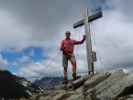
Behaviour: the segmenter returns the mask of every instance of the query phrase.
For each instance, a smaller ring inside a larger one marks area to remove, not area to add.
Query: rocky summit
[[[103,73],[97,73],[94,75],[87,76],[89,75],[83,76],[82,77],[75,81],[69,81],[69,82],[66,87],[62,84],[59,84],[57,87],[51,90],[52,89],[44,89],[43,91],[39,90],[36,92],[30,91],[31,93],[30,97],[26,99],[27,98],[16,98],[15,100],[133,100],[133,75],[132,73],[128,73],[124,70],[123,69],[121,70],[114,71]],[[12,87],[12,89],[16,89],[13,91],[15,91],[19,90]],[[12,84],[12,85],[18,87],[15,85],[13,85],[17,83]],[[8,84],[9,82],[11,83],[13,81],[9,81]],[[16,92],[14,93],[18,93],[20,92]],[[6,85],[5,83],[3,86]],[[23,90],[22,87],[21,89]],[[9,88],[8,91],[10,90]],[[8,100],[7,98],[6,100]],[[13,100],[15,99],[11,99]],[[7,76],[7,73],[6,74]],[[6,95],[6,92],[5,93]]]
[[[62,86],[59,86],[59,88],[55,90],[51,90],[45,91],[44,92],[40,94],[36,94],[31,97],[32,100],[133,100],[133,74],[131,73],[126,73],[123,69],[121,70],[114,71],[112,72],[102,73],[98,73],[92,76],[83,76],[77,80],[72,82],[69,82],[67,86],[67,88]]]

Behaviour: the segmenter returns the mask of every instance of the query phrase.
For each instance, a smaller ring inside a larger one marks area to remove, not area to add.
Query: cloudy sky
[[[61,53],[59,50],[60,43],[64,36],[64,32],[68,30],[72,31],[72,38],[77,40],[82,39],[82,35],[84,34],[84,27],[79,28],[74,30],[72,27],[74,23],[83,18],[84,13],[86,8],[90,8],[90,12],[94,13],[96,9],[102,8],[103,12],[103,17],[91,23],[91,29],[93,48],[97,53],[98,60],[95,64],[95,68],[97,71],[110,70],[120,68],[127,68],[132,69],[133,63],[133,38],[132,40],[133,34],[133,11],[132,13],[133,5],[132,7],[133,1],[131,0],[0,0],[0,68],[10,70],[11,72],[20,76],[23,76],[29,79],[33,79],[38,78],[44,76],[63,76],[62,67]],[[75,47],[75,54],[77,59],[78,67],[78,71],[79,73],[83,72],[87,72],[87,66],[86,57],[85,44]],[[69,66],[69,71],[71,74],[71,66]]]

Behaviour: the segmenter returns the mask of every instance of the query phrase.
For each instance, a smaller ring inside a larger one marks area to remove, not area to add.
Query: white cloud
[[[28,34],[29,30],[29,29],[25,27],[27,26],[18,23],[17,20],[13,14],[5,10],[1,9],[0,10],[0,23],[1,21],[0,26],[0,47],[2,48],[5,47],[3,48],[12,47],[16,46],[15,47],[17,46],[15,45],[21,45],[19,44],[26,43],[28,40],[30,35]]]
[[[35,63],[29,64],[26,66],[22,68],[20,68],[19,72],[18,70],[18,75],[26,77],[29,79],[33,79],[40,78],[44,76],[61,76],[59,75],[63,76],[61,75],[62,73],[62,66],[60,65],[61,64],[54,61],[51,61],[47,60],[41,63]]]
[[[0,55],[0,69],[3,70],[7,69],[8,67],[7,68],[8,63],[6,59],[3,58],[1,54]]]

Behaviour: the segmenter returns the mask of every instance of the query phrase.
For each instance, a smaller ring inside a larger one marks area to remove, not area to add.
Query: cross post
[[[93,58],[97,57],[96,56],[96,53],[92,51],[92,46],[91,37],[91,33],[90,22],[94,21],[99,18],[102,17],[102,12],[100,11],[90,16],[89,13],[88,9],[87,9],[85,18],[81,20],[73,25],[73,28],[77,28],[82,26],[85,25],[86,40],[86,45],[87,57],[88,71],[89,76],[91,73],[94,74],[94,62],[97,60]]]

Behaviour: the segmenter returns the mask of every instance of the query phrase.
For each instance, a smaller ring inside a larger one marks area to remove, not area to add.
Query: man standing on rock
[[[73,75],[72,73],[73,80],[76,80],[77,79],[76,70],[77,65],[76,64],[76,60],[74,54],[74,46],[76,45],[83,44],[86,39],[86,36],[84,35],[82,40],[81,41],[77,41],[70,38],[71,37],[71,33],[72,32],[68,31],[65,33],[66,37],[63,41],[62,41],[60,49],[63,53],[63,60],[64,74],[64,82],[66,85],[68,81],[67,78],[67,72],[68,64],[68,60],[71,62],[72,66]]]

